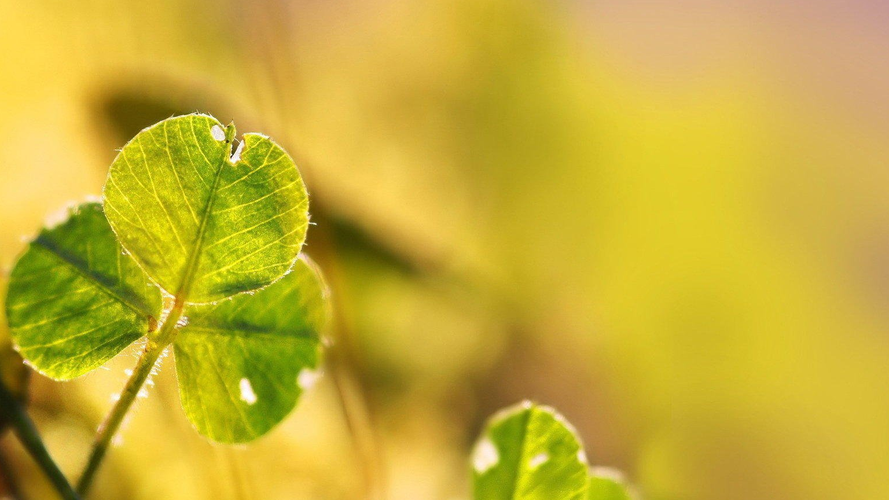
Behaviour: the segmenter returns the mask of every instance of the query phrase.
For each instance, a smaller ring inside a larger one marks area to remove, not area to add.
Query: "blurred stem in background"
[[[343,413],[362,475],[364,498],[368,500],[382,500],[389,498],[386,461],[376,433],[367,388],[361,378],[361,363],[354,331],[334,297],[332,305],[331,332],[333,342],[329,349],[326,363],[341,403]],[[284,3],[261,1],[262,8],[252,7],[240,12],[249,18],[253,27],[247,51],[258,56],[257,61],[262,61],[261,71],[253,71],[251,82],[260,94],[264,88],[272,89],[270,100],[271,106],[265,107],[263,115],[268,128],[280,131],[282,137],[287,137],[290,124],[297,122],[294,104],[301,100],[293,84],[299,71],[295,62],[300,58],[293,48],[292,32],[280,23],[291,16]],[[343,290],[345,281],[341,268],[341,257],[338,251],[333,219],[324,202],[315,200],[312,206],[312,222],[317,225],[312,237],[313,254],[323,265],[326,277],[332,290]],[[301,172],[310,186],[316,169],[297,149],[296,156]],[[267,87],[263,83],[266,78],[273,83]]]
[[[388,498],[385,461],[373,425],[366,391],[356,373],[358,361],[355,355],[355,340],[341,309],[334,300],[332,306],[332,335],[333,345],[329,346],[327,364],[338,395],[340,399],[343,413],[362,472],[365,496],[366,500],[381,500]],[[315,233],[316,238],[313,242],[320,258],[324,261],[325,275],[334,289],[342,288],[337,285],[342,282],[331,224],[318,224],[318,229]],[[312,220],[324,219],[325,210],[317,205]]]
[[[237,500],[250,500],[257,497],[244,469],[244,465],[240,457],[232,447],[225,447],[221,449],[227,468],[227,472],[233,483],[234,495]]]
[[[343,413],[348,426],[354,448],[361,466],[364,484],[365,496],[366,500],[382,500],[386,498],[386,485],[379,447],[371,422],[366,401],[358,382],[347,362],[340,358],[346,355],[338,349],[331,349],[328,364],[337,393],[341,401]]]
[[[79,497],[52,458],[45,446],[33,422],[13,395],[9,391],[4,384],[0,383],[0,408],[12,426],[14,431],[25,448],[39,465],[61,497],[66,500],[79,500]]]
[[[24,500],[18,484],[18,476],[13,470],[7,458],[7,449],[0,449],[0,494],[5,495],[15,500]]]

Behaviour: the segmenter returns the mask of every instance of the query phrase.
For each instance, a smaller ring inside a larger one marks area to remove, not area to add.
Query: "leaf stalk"
[[[93,444],[87,464],[77,484],[77,491],[80,495],[85,497],[90,488],[114,436],[117,432],[162,353],[172,342],[175,336],[175,330],[184,308],[184,301],[177,299],[164,322],[155,335],[149,334],[147,343],[138,361],[119,398],[99,428]]]

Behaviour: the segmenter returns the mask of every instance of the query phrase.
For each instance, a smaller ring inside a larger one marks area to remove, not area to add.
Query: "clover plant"
[[[209,439],[224,443],[245,443],[264,435],[291,411],[301,393],[300,380],[319,366],[320,338],[327,314],[327,291],[317,268],[301,251],[309,221],[307,192],[293,160],[279,145],[261,134],[245,134],[234,150],[235,128],[206,115],[195,114],[167,119],[138,133],[119,153],[110,168],[101,202],[87,202],[71,209],[65,221],[42,230],[19,259],[11,273],[7,298],[7,313],[11,334],[22,356],[36,370],[54,379],[69,380],[94,370],[137,340],[143,339],[142,354],[116,405],[100,428],[93,451],[77,490],[87,492],[112,437],[164,351],[173,348],[181,402],[194,428]]]
[[[59,223],[43,228],[20,256],[10,274],[5,309],[10,335],[19,354],[13,352],[5,335],[0,345],[0,427],[10,423],[27,449],[43,469],[61,497],[75,500],[87,494],[111,441],[163,354],[172,350],[183,411],[199,433],[217,443],[247,443],[267,433],[293,409],[305,385],[318,369],[328,309],[328,291],[319,270],[302,251],[309,220],[307,191],[292,158],[267,136],[251,133],[237,140],[235,128],[205,114],[171,117],[139,132],[118,154],[109,171],[102,198],[71,207]],[[525,402],[493,417],[474,450],[473,489],[475,500],[629,500],[629,492],[621,482],[588,466],[582,445],[572,427],[553,409]],[[75,490],[56,466],[23,408],[26,376],[19,355],[35,370],[56,380],[69,380],[93,371],[136,342],[141,354],[122,392],[98,430],[90,455]]]
[[[491,418],[472,452],[474,500],[631,500],[630,492],[617,476],[608,469],[590,467],[582,444],[574,428],[554,409],[527,401],[501,411]]]

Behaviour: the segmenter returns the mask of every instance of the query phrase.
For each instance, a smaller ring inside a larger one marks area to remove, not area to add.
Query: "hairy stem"
[[[149,333],[145,349],[117,402],[99,429],[86,467],[77,485],[77,491],[85,496],[106,453],[109,445],[161,354],[172,342],[175,337],[177,324],[183,312],[186,298],[189,294],[200,257],[200,252],[207,228],[208,216],[212,210],[218,187],[222,177],[221,172],[231,154],[232,141],[236,132],[233,123],[225,128],[226,146],[221,159],[221,165],[214,179],[210,198],[207,203],[199,228],[196,243],[189,256],[185,267],[182,281],[176,293],[174,303],[166,319],[158,331]]]
[[[16,399],[4,384],[0,383],[0,408],[13,427],[16,434],[26,450],[28,451],[44,472],[61,497],[66,500],[79,500],[79,497],[49,454],[33,422]]]
[[[136,365],[119,398],[99,428],[92,447],[91,453],[86,466],[77,484],[77,492],[84,497],[89,490],[114,436],[116,434],[163,351],[171,344],[174,337],[176,325],[182,314],[184,303],[178,300],[174,304],[169,314],[156,335],[149,335],[147,343]]]

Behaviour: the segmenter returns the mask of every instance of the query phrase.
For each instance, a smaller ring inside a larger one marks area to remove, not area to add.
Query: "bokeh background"
[[[136,131],[172,114],[201,111],[273,137],[291,151],[309,184],[314,222],[306,250],[321,263],[333,286],[338,316],[324,376],[283,425],[250,447],[214,447],[191,430],[179,404],[170,358],[113,449],[95,487],[95,499],[468,499],[469,449],[488,414],[526,397],[556,406],[577,426],[593,463],[621,468],[648,500],[889,499],[889,36],[889,6],[880,0],[749,1],[503,0],[176,0],[116,1],[0,0],[0,267],[6,271],[49,213],[99,191],[114,154]],[[62,467],[73,477],[84,463],[93,433],[135,360],[129,352],[95,373],[66,384],[32,376],[29,409]],[[1,470],[31,499],[53,498],[39,473],[11,435],[0,440]]]

